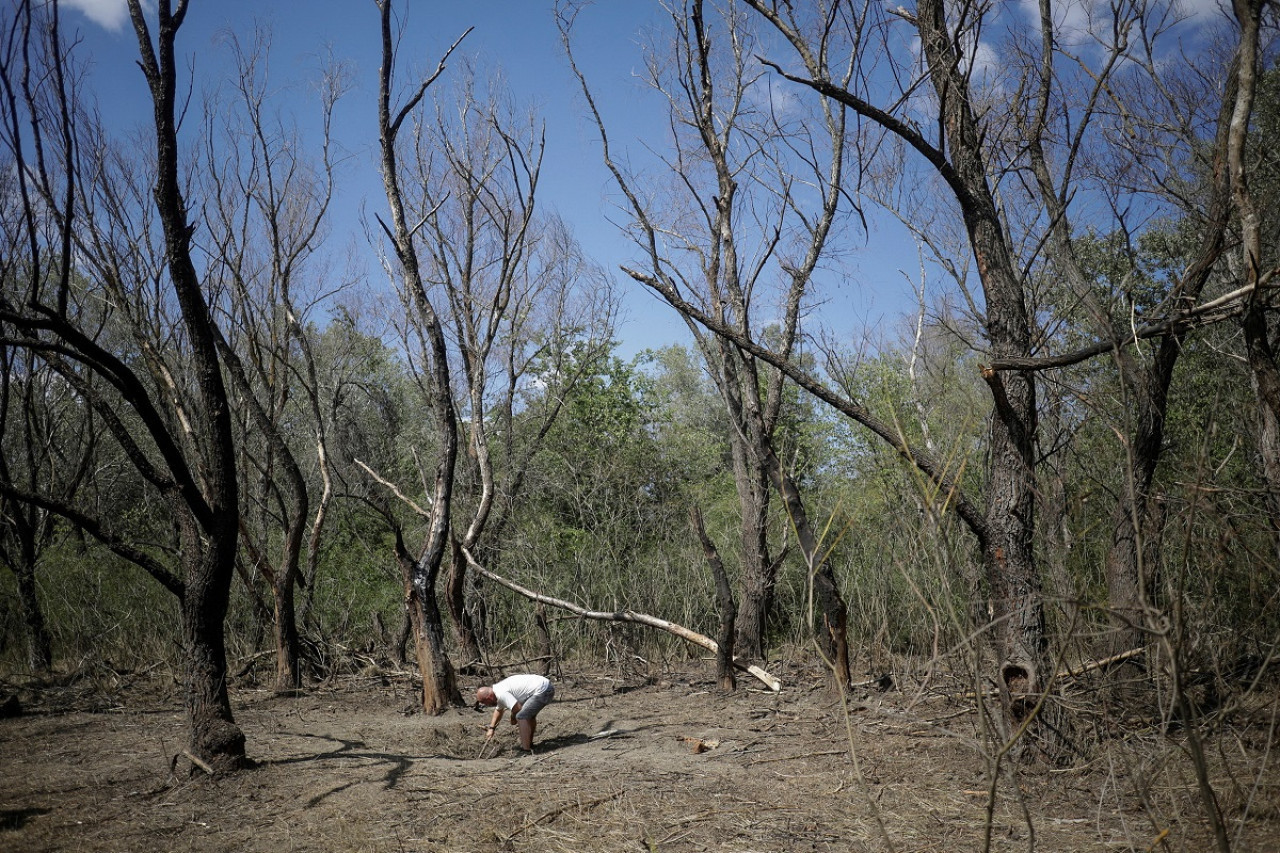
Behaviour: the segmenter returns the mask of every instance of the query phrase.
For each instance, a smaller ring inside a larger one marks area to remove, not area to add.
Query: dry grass
[[[0,722],[0,849],[39,851],[402,851],[911,851],[982,851],[989,833],[991,850],[1117,850],[1204,851],[1211,841],[1190,768],[1177,735],[1146,730],[1111,739],[1072,768],[1013,767],[992,786],[976,716],[953,691],[915,690],[908,675],[898,676],[899,690],[855,695],[847,722],[840,702],[825,692],[816,671],[785,671],[788,689],[777,697],[748,688],[731,697],[714,693],[711,670],[698,668],[635,681],[589,672],[567,672],[559,681],[557,700],[542,716],[536,755],[516,756],[507,730],[495,758],[479,759],[483,716],[467,709],[428,719],[417,713],[410,679],[395,674],[345,678],[292,699],[245,688],[234,692],[236,712],[259,768],[223,779],[189,775],[185,759],[170,769],[184,742],[184,722],[170,681],[122,683],[109,703],[96,686],[22,690],[28,714]],[[1238,851],[1280,850],[1280,776],[1268,764],[1270,701],[1209,732],[1215,785]]]

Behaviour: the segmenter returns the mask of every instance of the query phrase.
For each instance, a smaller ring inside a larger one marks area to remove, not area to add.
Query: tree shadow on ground
[[[384,780],[384,789],[390,790],[396,787],[400,779],[411,766],[413,761],[424,756],[413,756],[381,752],[363,751],[367,745],[361,740],[349,740],[323,735],[306,735],[306,737],[316,738],[339,744],[336,748],[314,754],[293,756],[285,758],[263,760],[257,764],[261,767],[280,766],[338,759],[356,759],[389,764]],[[308,803],[308,807],[313,807],[326,798],[350,786],[351,783],[312,798]]]
[[[51,813],[52,809],[35,807],[36,808],[8,809],[0,809],[0,831],[9,831],[21,829],[30,818]]]

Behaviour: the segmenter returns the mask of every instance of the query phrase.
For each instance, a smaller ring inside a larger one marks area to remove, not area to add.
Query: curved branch
[[[606,611],[597,611],[533,591],[493,573],[479,564],[465,547],[462,552],[471,570],[531,600],[569,611],[582,618],[600,621],[633,623],[660,629],[714,653],[719,650],[719,645],[712,639],[675,623],[653,616],[628,610]],[[776,693],[782,689],[781,682],[758,666],[746,664],[735,657],[733,663],[735,667],[751,674]]]
[[[130,545],[124,540],[102,526],[99,520],[83,513],[66,504],[38,494],[21,490],[0,481],[0,494],[13,500],[39,507],[65,519],[106,546],[109,550],[140,567],[181,600],[185,592],[185,584],[158,561],[145,552]]]

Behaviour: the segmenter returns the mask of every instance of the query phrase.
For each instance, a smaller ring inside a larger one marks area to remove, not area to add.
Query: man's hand
[[[491,740],[494,736],[496,732],[494,726],[490,725],[485,726],[486,732],[486,740]]]

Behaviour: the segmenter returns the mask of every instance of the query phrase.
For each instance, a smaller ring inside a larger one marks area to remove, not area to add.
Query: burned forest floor
[[[1059,767],[994,760],[973,698],[961,682],[898,676],[858,687],[845,701],[828,691],[817,669],[783,669],[784,691],[777,696],[745,680],[732,695],[717,692],[709,664],[693,661],[675,670],[628,673],[571,669],[556,674],[557,700],[541,714],[534,755],[518,754],[514,728],[504,724],[492,749],[484,749],[485,714],[468,707],[432,717],[420,713],[412,675],[384,670],[332,679],[292,697],[242,685],[232,690],[233,708],[257,767],[233,775],[207,776],[183,756],[186,736],[180,689],[171,675],[118,673],[38,682],[13,676],[0,680],[0,694],[18,697],[20,714],[0,720],[0,851],[238,851],[242,853],[393,851],[1063,851],[1203,851],[1219,849],[1185,733],[1135,721],[1107,738],[1092,738],[1072,763]],[[1202,731],[1205,770],[1231,851],[1280,851],[1280,773],[1274,769],[1274,697],[1234,711]],[[481,680],[462,678],[468,697]]]

